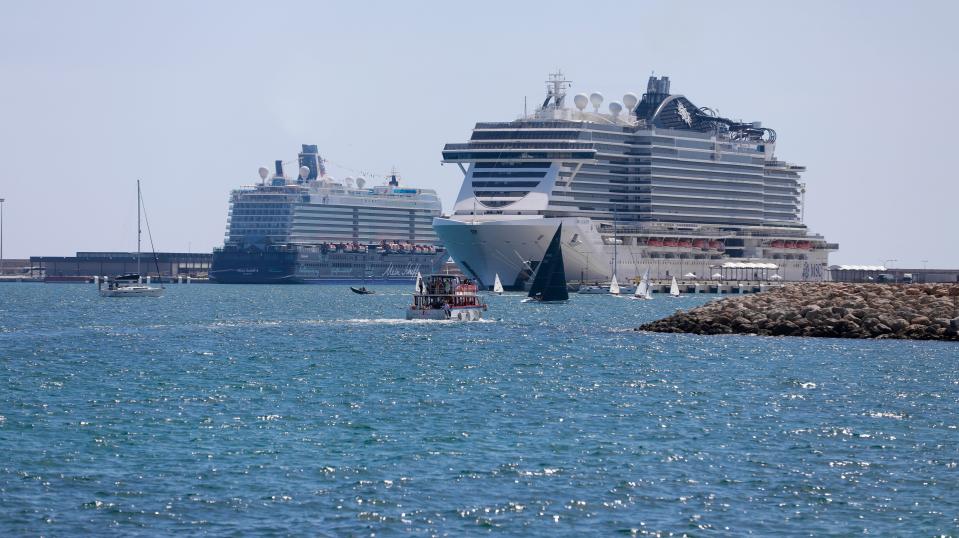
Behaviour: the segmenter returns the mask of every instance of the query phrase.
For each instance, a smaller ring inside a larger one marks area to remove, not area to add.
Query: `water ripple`
[[[0,286],[0,494],[0,535],[198,534],[501,534],[542,536],[591,534],[662,535],[818,534],[949,535],[957,528],[956,470],[959,463],[959,376],[953,343],[884,342],[635,333],[631,327],[712,298],[690,297],[674,301],[622,301],[600,296],[575,296],[568,306],[523,304],[519,295],[491,296],[488,323],[459,323],[401,320],[408,290],[384,288],[384,294],[358,297],[341,287],[172,286],[159,301],[101,300],[89,285],[20,285]]]

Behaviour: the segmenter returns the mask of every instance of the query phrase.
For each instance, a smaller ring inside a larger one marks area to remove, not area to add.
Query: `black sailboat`
[[[565,271],[560,242],[562,225],[560,224],[547,248],[543,258],[537,267],[534,275],[528,298],[540,302],[561,302],[569,300]]]

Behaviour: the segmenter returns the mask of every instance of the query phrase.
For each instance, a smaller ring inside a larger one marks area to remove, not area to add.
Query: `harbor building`
[[[97,276],[128,274],[137,272],[137,252],[77,252],[75,256],[31,256],[29,260],[29,277],[37,279],[42,278],[47,281],[85,281]],[[140,266],[143,273],[155,275],[158,271],[162,278],[175,278],[180,276],[196,278],[203,278],[207,276],[212,260],[211,253],[192,253],[158,252],[155,256],[151,253],[145,253],[140,255]]]

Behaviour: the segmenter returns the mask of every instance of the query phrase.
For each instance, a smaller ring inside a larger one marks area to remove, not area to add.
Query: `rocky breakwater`
[[[804,284],[785,285],[762,293],[714,301],[688,311],[680,311],[666,318],[643,325],[637,330],[705,334],[755,334],[759,335],[852,338],[949,340],[959,341],[959,284],[921,284],[899,285],[837,283]]]

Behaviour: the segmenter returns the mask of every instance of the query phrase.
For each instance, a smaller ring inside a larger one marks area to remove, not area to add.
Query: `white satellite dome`
[[[305,180],[309,175],[310,173],[310,168],[306,166],[301,166],[299,169],[299,174],[300,178]]]
[[[610,112],[614,117],[618,117],[621,112],[623,108],[623,105],[616,101],[612,101],[608,106]]]
[[[269,172],[268,168],[264,167],[259,167],[258,171],[259,175],[262,180],[266,180],[269,174]]]
[[[602,94],[598,92],[593,92],[589,98],[591,103],[596,111],[598,111],[599,107],[602,105],[604,98]]]
[[[588,95],[580,93],[574,96],[574,103],[577,109],[583,111],[587,105],[589,100]]]
[[[626,93],[623,97],[623,103],[626,108],[631,112],[635,109],[638,103],[638,97],[633,93]]]

